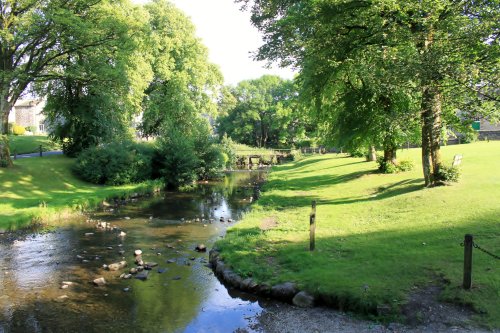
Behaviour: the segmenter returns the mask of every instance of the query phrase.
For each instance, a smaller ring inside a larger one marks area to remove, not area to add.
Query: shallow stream
[[[263,301],[248,295],[225,289],[208,267],[208,252],[195,252],[195,247],[202,242],[210,249],[214,241],[223,235],[228,227],[236,222],[250,206],[255,194],[255,188],[263,181],[264,171],[228,173],[222,181],[200,184],[196,190],[186,193],[167,192],[158,197],[142,199],[92,214],[91,219],[83,217],[52,232],[32,235],[24,239],[12,241],[0,241],[0,332],[232,332],[241,328],[252,332],[253,318],[262,311]],[[159,264],[150,271],[146,280],[119,278],[134,266],[134,251],[141,248],[144,261]],[[129,266],[117,271],[108,271],[102,266],[125,260]],[[109,222],[115,230],[96,229],[97,221]],[[92,281],[102,276],[108,284],[98,287],[93,285]],[[119,237],[119,231],[126,232],[126,237]],[[64,287],[65,281],[73,283]]]

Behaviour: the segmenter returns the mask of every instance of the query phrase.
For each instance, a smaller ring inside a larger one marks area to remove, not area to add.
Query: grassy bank
[[[225,239],[216,244],[225,260],[242,276],[251,276],[259,282],[279,283],[289,281],[296,282],[301,288],[329,300],[343,309],[369,313],[382,304],[389,305],[395,313],[408,299],[409,294],[427,286],[445,283],[445,289],[440,297],[445,300],[469,304],[481,314],[481,323],[500,328],[500,270],[499,261],[475,249],[473,263],[473,290],[466,292],[462,290],[463,249],[460,245],[465,233],[472,233],[477,244],[500,255],[500,142],[480,143],[452,146],[442,148],[443,161],[450,165],[454,154],[463,154],[461,181],[455,185],[424,189],[420,163],[420,149],[400,151],[399,157],[412,160],[416,165],[414,171],[390,175],[376,174],[376,163],[338,155],[317,155],[289,164],[275,167],[263,189],[263,195],[242,222],[230,229]],[[316,252],[309,252],[309,216],[312,200],[317,200]]]
[[[21,136],[9,135],[9,143],[11,154],[17,153],[18,154],[22,154],[35,153],[39,152],[40,144],[43,151],[49,151],[56,150],[60,149],[60,145],[52,141],[46,136]]]
[[[158,183],[148,183],[120,186],[103,186],[91,184],[80,180],[71,173],[71,167],[75,160],[62,156],[52,156],[42,158],[20,159],[16,161],[13,168],[0,168],[0,229],[7,230],[13,230],[27,226],[33,221],[47,222],[58,217],[78,210],[96,208],[104,199],[125,196],[131,193],[142,193],[149,192],[158,187]]]

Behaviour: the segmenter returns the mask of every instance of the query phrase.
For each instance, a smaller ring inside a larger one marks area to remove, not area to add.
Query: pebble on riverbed
[[[102,277],[98,278],[93,280],[94,285],[98,286],[102,286],[106,285],[107,281],[106,283],[106,280]]]
[[[203,244],[198,244],[195,249],[198,252],[206,252],[207,249],[205,245]]]

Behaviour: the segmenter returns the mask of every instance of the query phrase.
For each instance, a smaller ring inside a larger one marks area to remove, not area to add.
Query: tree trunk
[[[441,115],[441,93],[438,86],[434,81],[428,85],[424,87],[422,99],[422,160],[425,184],[427,186],[431,186],[435,185],[436,177],[439,171],[441,161],[440,154]]]
[[[392,145],[388,145],[390,146],[384,147],[384,161],[395,165],[397,164],[397,148]]]
[[[7,136],[8,132],[8,122],[9,114],[11,109],[11,105],[5,97],[0,99],[0,167],[8,167],[13,165],[12,161],[10,157],[10,152],[8,138]]]
[[[376,161],[376,159],[377,159],[375,146],[371,145],[369,148],[369,152],[367,157],[367,161]]]

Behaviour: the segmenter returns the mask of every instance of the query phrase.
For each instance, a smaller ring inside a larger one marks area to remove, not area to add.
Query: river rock
[[[138,271],[137,268],[131,268],[129,271],[130,274],[137,274]]]
[[[64,284],[62,285],[61,285],[60,289],[65,289],[69,288],[69,285]]]
[[[136,270],[137,268],[137,272],[140,272],[144,270],[144,267],[142,266],[137,266]]]
[[[258,285],[252,278],[247,278],[241,281],[241,289],[245,290],[246,291],[252,291],[256,289]]]
[[[102,277],[96,279],[94,279],[93,282],[96,286],[101,286],[106,285],[106,280]]]
[[[138,249],[134,251],[134,255],[137,256],[143,255],[142,254],[142,250]]]
[[[174,263],[177,261],[174,259],[170,259],[166,261],[166,262],[170,264],[170,263]]]
[[[144,270],[140,272],[135,276],[135,278],[143,281],[147,280],[149,272],[150,271]]]
[[[132,274],[124,274],[123,279],[128,279],[132,278]]]
[[[120,237],[125,237],[126,235],[126,233],[122,231],[117,235]]]
[[[127,262],[126,261],[122,261],[118,263],[113,263],[109,265],[108,265],[107,269],[110,271],[116,271],[121,269],[127,266]]]
[[[167,269],[165,268],[159,268],[157,272],[161,274],[165,272]]]
[[[144,265],[152,268],[158,266],[158,263],[154,262],[148,262]]]
[[[137,256],[135,260],[135,264],[141,266],[145,265],[144,264],[143,259],[142,261],[142,256]]]
[[[236,288],[240,288],[241,287],[242,279],[239,275],[235,273],[231,270],[229,269],[227,269],[223,271],[222,275],[224,280],[230,285]]]
[[[271,296],[277,299],[284,301],[292,301],[293,297],[297,294],[298,291],[295,284],[290,282],[287,282],[282,284],[276,285],[271,288]]]
[[[302,291],[298,293],[293,297],[292,302],[293,304],[299,307],[306,308],[313,307],[315,301],[314,296],[313,296],[308,293],[304,291]]]
[[[198,244],[195,249],[198,252],[206,252],[207,249],[205,245],[203,244]]]
[[[89,233],[85,233],[85,236],[92,236],[95,234],[91,232],[87,232]]]

